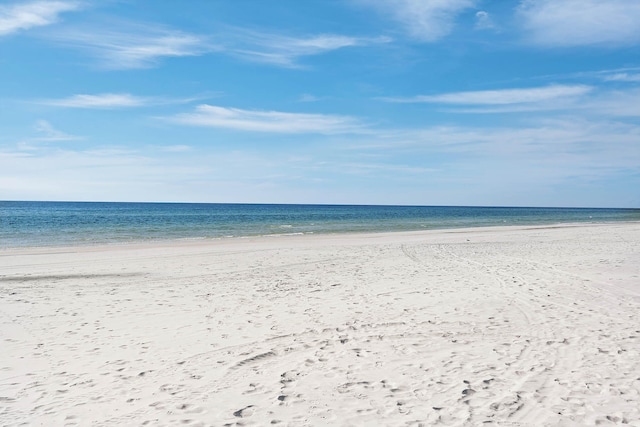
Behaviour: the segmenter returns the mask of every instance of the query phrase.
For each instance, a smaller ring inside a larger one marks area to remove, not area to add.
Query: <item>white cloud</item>
[[[606,81],[611,81],[634,82],[640,82],[640,73],[618,73],[610,75],[604,77],[605,82]]]
[[[299,102],[316,102],[324,98],[320,97],[306,93],[304,94],[302,94],[299,99]]]
[[[194,112],[181,114],[168,119],[171,121],[182,124],[249,131],[285,133],[333,133],[354,132],[363,128],[362,124],[352,117],[335,115],[292,113],[273,111],[261,111],[237,109],[204,104],[198,106]]]
[[[640,162],[640,147],[637,143],[640,137],[640,127],[634,124],[603,120],[589,120],[571,117],[551,120],[539,120],[522,127],[513,126],[493,127],[437,126],[421,129],[407,129],[395,131],[379,139],[380,146],[371,148],[396,155],[403,151],[428,159],[432,153],[439,153],[438,158],[443,159],[437,163],[440,167],[448,161],[457,163],[465,159],[475,162],[479,168],[495,162],[521,170],[524,174],[536,164],[545,167],[547,172],[565,177],[603,173],[607,174],[610,170],[635,169]],[[448,153],[450,157],[442,157]]]
[[[78,94],[66,98],[56,99],[46,99],[35,101],[39,104],[60,107],[76,108],[95,109],[105,109],[126,108],[190,103],[218,96],[219,94],[211,92],[202,95],[182,98],[146,97],[137,96],[127,93]]]
[[[40,102],[43,104],[62,107],[83,108],[109,108],[132,107],[144,106],[148,101],[148,99],[124,93],[120,94],[114,93],[96,94],[95,95],[83,94],[74,95],[70,97],[56,100],[47,100]]]
[[[114,196],[122,198],[133,186],[138,192],[139,200],[144,200],[145,193],[153,189],[153,178],[163,173],[171,176],[169,164],[162,170],[157,170],[155,176],[151,176],[152,163],[150,159],[131,151],[107,149],[79,151],[61,148],[53,151],[22,153],[0,151],[0,161],[7,160],[6,165],[0,173],[0,192],[12,198],[20,200],[28,199],[53,200],[113,200]]]
[[[523,0],[519,9],[519,15],[522,20],[529,41],[540,46],[561,47],[601,45],[630,45],[640,43],[640,1],[630,0]]]
[[[153,66],[163,57],[174,57],[195,56],[203,54],[212,48],[203,37],[179,31],[148,25],[121,25],[118,31],[102,28],[73,29],[51,35],[52,40],[74,47],[88,51],[99,60],[102,67],[109,69],[123,69],[146,68]]]
[[[361,0],[359,2],[372,6],[384,14],[390,16],[406,28],[407,32],[413,37],[422,41],[433,42],[447,35],[453,30],[456,18],[461,12],[474,6],[478,2],[475,0]]]
[[[491,16],[488,12],[484,11],[478,11],[475,15],[476,19],[475,28],[481,30],[494,29],[495,25]]]
[[[54,142],[55,141],[68,141],[82,139],[77,136],[70,135],[57,129],[46,120],[38,120],[35,125],[35,129],[38,133],[39,136],[30,139],[30,141]]]
[[[384,98],[382,99],[390,102],[409,103],[435,103],[469,105],[493,105],[526,104],[554,101],[561,99],[577,97],[589,93],[593,88],[586,85],[551,85],[543,87],[492,90],[480,91],[457,92],[434,95],[417,96],[408,98]]]
[[[539,88],[521,89],[508,89],[489,91],[461,92],[427,96],[420,96],[405,98],[380,98],[385,101],[400,103],[431,103],[457,107],[441,109],[446,112],[472,114],[489,114],[535,112],[561,110],[583,115],[621,117],[640,117],[640,88],[629,88],[623,91],[619,90],[610,90],[584,85],[554,85]]]
[[[297,61],[302,57],[321,54],[340,49],[389,42],[390,38],[382,37],[371,38],[326,34],[303,37],[294,37],[230,27],[224,33],[217,35],[215,43],[204,37],[179,31],[148,25],[137,25],[123,22],[117,30],[98,28],[73,29],[51,35],[52,40],[88,51],[99,60],[102,67],[112,69],[148,68],[154,65],[163,57],[197,56],[212,52],[223,53],[251,61],[292,68],[298,67]]]
[[[573,118],[529,122],[526,127],[510,126],[445,126],[417,129],[380,129],[377,136],[367,134],[366,138],[332,137],[330,143],[317,145],[312,151],[301,146],[261,151],[228,150],[224,147],[200,145],[178,155],[164,152],[170,147],[146,146],[138,150],[117,147],[76,150],[62,147],[47,151],[17,152],[0,148],[0,192],[8,199],[163,201],[329,203],[389,203],[478,204],[596,205],[601,206],[634,205],[627,201],[634,191],[633,182],[626,187],[605,185],[609,180],[632,179],[640,161],[640,129],[637,125],[603,120],[584,120]],[[348,178],[353,175],[366,176],[366,180]],[[352,150],[339,149],[351,144]]]
[[[192,147],[187,145],[173,145],[169,146],[165,146],[161,148],[161,151],[173,153],[180,153],[187,152],[192,150]]]
[[[8,6],[0,6],[0,36],[9,34],[34,27],[49,25],[56,22],[59,14],[63,12],[77,10],[79,6],[78,2],[72,1],[36,1],[27,3],[15,4]]]
[[[255,62],[261,62],[284,67],[298,67],[297,61],[302,57],[317,55],[344,48],[362,46],[381,43],[386,43],[391,40],[386,37],[365,38],[331,34],[324,34],[305,37],[295,37],[235,28],[229,28],[225,35],[219,37],[221,45],[218,49],[238,57]]]
[[[580,104],[579,108],[590,110],[596,115],[603,115],[623,117],[640,117],[640,88],[635,88],[622,91],[607,91]]]
[[[39,149],[42,147],[41,143],[46,143],[81,140],[82,138],[78,136],[68,134],[54,127],[51,123],[46,120],[38,120],[34,126],[35,135],[22,140],[17,143],[18,149],[25,152],[34,151]]]
[[[590,114],[594,117],[610,116],[623,117],[640,117],[640,89],[633,88],[624,91],[608,90],[601,90],[588,94],[588,96],[577,96],[553,99],[544,102],[512,104],[489,106],[449,109],[448,112],[463,113],[472,113],[476,114],[529,112],[542,111],[563,110],[584,115]]]

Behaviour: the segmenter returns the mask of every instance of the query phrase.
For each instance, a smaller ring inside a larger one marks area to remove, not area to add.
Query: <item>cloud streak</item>
[[[38,120],[35,126],[35,130],[38,132],[39,136],[32,138],[31,141],[49,142],[64,141],[68,141],[81,139],[80,137],[68,134],[57,129],[46,120]]]
[[[572,98],[588,94],[594,88],[586,85],[550,85],[545,87],[506,89],[478,91],[457,92],[434,95],[423,95],[405,98],[380,98],[388,102],[405,103],[429,103],[446,104],[469,105],[497,105],[528,104],[553,101],[561,99]]]
[[[257,132],[282,133],[320,133],[324,134],[357,132],[365,127],[357,120],[348,116],[296,113],[237,109],[204,104],[196,107],[195,112],[182,114],[167,119],[172,122],[187,125],[221,128]]]
[[[547,101],[527,103],[485,106],[470,105],[465,108],[448,109],[449,112],[478,114],[532,112],[543,111],[564,110],[573,114],[589,114],[595,117],[608,116],[624,118],[640,117],[640,89],[629,89],[624,91],[610,90],[606,91],[602,90],[587,95],[589,96],[577,96],[554,99]]]
[[[50,143],[72,141],[82,140],[84,138],[77,136],[68,134],[54,127],[49,121],[40,119],[36,122],[34,128],[36,134],[17,143],[18,149],[24,152],[32,152],[42,148],[42,143]]]
[[[375,44],[388,43],[391,39],[384,37],[353,37],[335,34],[324,34],[296,37],[233,27],[228,27],[224,33],[210,36],[197,35],[153,25],[123,23],[115,28],[74,28],[52,34],[49,38],[58,43],[86,51],[99,60],[101,67],[108,69],[125,69],[148,68],[155,66],[163,58],[175,57],[198,56],[213,53],[224,54],[248,61],[268,64],[286,68],[300,68],[299,60],[304,57],[319,55],[345,48],[366,46]]]
[[[629,82],[640,82],[640,73],[617,73],[611,75],[605,76],[604,80],[606,81]]]
[[[129,108],[164,105],[184,104],[213,97],[215,93],[198,96],[182,98],[146,97],[138,96],[127,93],[103,93],[101,94],[77,94],[69,97],[57,99],[47,99],[35,101],[38,104],[59,107],[72,108],[95,109],[108,109]]]
[[[528,41],[533,44],[548,47],[567,47],[600,45],[605,46],[632,45],[640,43],[640,2],[624,0],[565,0],[561,1],[553,0],[523,0],[518,11]]]
[[[370,149],[396,153],[403,151],[417,153],[441,153],[449,153],[452,159],[476,159],[480,165],[483,159],[502,159],[504,164],[519,164],[523,167],[530,163],[536,163],[556,166],[559,173],[569,175],[579,168],[586,172],[590,168],[606,168],[617,169],[636,168],[640,158],[640,147],[637,143],[640,133],[640,129],[638,125],[606,120],[594,120],[571,118],[538,120],[532,125],[520,127],[514,126],[481,127],[463,126],[437,126],[420,129],[400,129],[380,138],[380,145]]]
[[[145,105],[149,102],[148,98],[139,97],[124,93],[106,93],[96,95],[82,94],[74,95],[67,98],[41,101],[42,104],[54,106],[76,108],[93,108],[102,109],[129,107],[139,107]]]
[[[361,37],[355,37],[333,34],[324,34],[300,37],[287,36],[270,33],[237,28],[230,28],[227,35],[217,38],[220,44],[219,49],[231,55],[253,62],[259,62],[289,68],[298,68],[300,58],[323,54],[344,48],[364,46],[383,43],[388,43],[391,39],[384,37],[375,37],[371,38]]]
[[[453,31],[456,17],[462,12],[474,6],[478,2],[474,0],[361,0],[360,2],[377,9],[380,13],[390,17],[402,25],[412,38],[426,42],[434,42],[444,37]]]
[[[151,25],[124,25],[118,30],[102,28],[80,29],[72,29],[54,34],[50,38],[59,43],[87,51],[99,60],[101,67],[108,69],[125,69],[148,68],[154,66],[163,58],[174,57],[197,56],[207,52],[211,49],[205,37]]]
[[[76,10],[80,7],[78,3],[73,1],[36,1],[22,4],[16,4],[8,6],[0,6],[0,36],[6,35],[35,27],[50,25],[56,22],[60,14],[64,12]]]

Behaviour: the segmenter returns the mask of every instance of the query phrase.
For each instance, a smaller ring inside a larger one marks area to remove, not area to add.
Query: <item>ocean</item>
[[[567,223],[598,223],[624,221],[640,221],[640,209],[542,208],[502,207],[391,206],[236,204],[145,203],[76,202],[34,202],[0,201],[0,248],[48,246],[82,245],[180,239],[209,239],[238,238],[252,236],[403,231],[503,225],[545,225]]]

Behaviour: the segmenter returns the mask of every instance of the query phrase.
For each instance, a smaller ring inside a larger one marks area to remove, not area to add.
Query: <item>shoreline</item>
[[[383,233],[298,236],[137,245],[19,249],[0,252],[0,335],[4,338],[0,361],[0,424],[85,425],[177,424],[192,425],[438,425],[553,425],[640,424],[640,365],[640,334],[636,320],[640,307],[640,221],[603,224],[565,224],[558,226],[507,226]]]
[[[151,243],[169,241],[218,240],[266,237],[403,232],[499,226],[535,226],[574,223],[598,223],[640,221],[640,209],[592,208],[451,207],[405,206],[312,205],[238,205],[225,204],[209,205],[111,203],[93,204],[25,202],[0,206],[0,215],[4,218],[0,227],[0,245],[3,249],[13,247],[88,246],[107,244]]]
[[[166,246],[179,247],[193,245],[214,245],[219,243],[240,242],[257,242],[266,239],[339,238],[343,237],[360,238],[371,238],[390,235],[409,236],[414,234],[437,233],[469,233],[473,232],[509,230],[548,229],[554,229],[576,227],[614,226],[620,224],[640,224],[639,220],[622,220],[618,221],[596,222],[567,222],[543,224],[493,225],[465,227],[451,227],[424,229],[392,231],[372,231],[362,232],[358,231],[348,232],[308,232],[277,234],[269,234],[240,236],[206,237],[156,238],[137,240],[95,242],[41,245],[25,246],[14,246],[0,247],[0,254],[19,251],[58,250],[80,249],[97,250],[101,248],[162,247]]]

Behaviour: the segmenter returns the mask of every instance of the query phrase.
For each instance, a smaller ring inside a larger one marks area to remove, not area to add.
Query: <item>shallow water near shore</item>
[[[404,231],[506,225],[541,225],[565,223],[595,223],[640,220],[640,209],[543,208],[505,207],[384,206],[342,205],[214,204],[168,203],[51,202],[22,202],[0,201],[0,248],[38,246],[116,243],[173,239],[213,239],[250,236]]]

